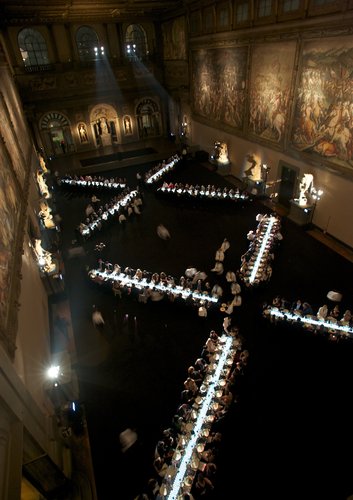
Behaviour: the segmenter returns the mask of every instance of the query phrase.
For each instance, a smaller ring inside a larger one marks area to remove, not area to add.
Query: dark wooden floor
[[[67,252],[75,235],[74,229],[82,219],[89,197],[82,194],[76,196],[63,191],[57,194],[57,206],[63,219],[62,238],[67,287],[78,359],[77,366],[81,396],[87,412],[88,426],[99,500],[115,498],[133,500],[153,473],[152,463],[155,445],[163,429],[168,427],[179,403],[187,368],[199,355],[211,328],[220,331],[223,317],[218,310],[211,311],[206,321],[201,321],[194,309],[164,304],[140,304],[125,298],[119,301],[112,293],[88,281],[86,267],[95,266],[99,256],[123,265],[181,276],[190,264],[209,273],[214,263],[214,254],[225,236],[232,245],[226,257],[225,269],[237,270],[241,256],[247,248],[246,233],[256,227],[255,214],[271,210],[255,201],[232,209],[208,205],[186,205],[159,199],[150,191],[145,191],[142,215],[128,221],[124,227],[114,224],[84,245],[85,257],[69,258]],[[274,327],[261,318],[261,305],[279,293],[294,301],[299,297],[318,308],[325,302],[327,291],[334,288],[342,291],[344,298],[343,306],[353,308],[352,264],[284,217],[282,230],[284,238],[276,256],[271,282],[268,286],[243,293],[243,305],[232,317],[233,324],[238,324],[251,356],[241,396],[230,412],[222,429],[224,437],[213,499],[235,498],[242,500],[264,497],[274,499],[318,499],[343,500],[352,492],[353,440],[349,422],[353,374],[353,346],[349,344],[332,344],[323,338],[313,337],[307,332],[289,330],[284,326]],[[182,181],[228,185],[229,181],[190,160],[187,167],[171,176]],[[136,428],[139,443],[131,454],[121,454],[118,434],[127,427]],[[107,323],[102,335],[97,332],[90,321],[93,303],[101,309]],[[123,174],[133,187],[136,182],[136,172],[146,171],[151,165],[144,163],[117,170],[119,176]],[[164,223],[173,235],[170,241],[161,241],[156,234],[156,225]],[[103,254],[98,255],[93,248],[99,240],[107,244]]]

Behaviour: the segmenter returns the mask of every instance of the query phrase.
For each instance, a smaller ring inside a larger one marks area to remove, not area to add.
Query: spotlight
[[[60,366],[58,365],[52,365],[47,371],[47,376],[51,379],[56,379],[59,377],[60,373]]]

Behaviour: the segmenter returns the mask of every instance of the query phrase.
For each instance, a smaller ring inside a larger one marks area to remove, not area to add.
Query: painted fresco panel
[[[9,112],[4,97],[1,93],[0,98],[0,133],[3,138],[5,142],[6,147],[11,157],[14,170],[17,177],[22,187],[23,187],[26,173],[24,169],[23,161],[21,158],[16,139],[13,129],[12,121],[9,115]]]
[[[23,120],[23,116],[24,116],[21,103],[18,95],[15,89],[15,87],[11,76],[8,72],[4,71],[1,77],[2,84],[1,85],[1,90],[3,94],[11,120],[14,126],[16,135],[20,138],[22,147],[23,150],[27,151],[29,148],[30,141],[28,137],[28,133],[25,124]],[[27,143],[24,146],[24,140]]]
[[[20,197],[15,184],[15,180],[5,152],[3,145],[0,145],[0,218],[1,222],[0,227],[0,329],[3,333],[6,328],[6,324],[10,299],[10,293],[12,285],[12,274],[15,244],[20,212]]]
[[[296,93],[296,104],[292,136],[292,145],[298,150],[329,161],[338,166],[353,169],[353,37],[343,37],[336,39],[331,39],[308,42],[304,45],[300,78]]]
[[[290,115],[290,92],[295,56],[295,50],[296,46],[295,42],[288,42],[286,43],[274,43],[263,46],[256,46],[253,48],[251,68],[249,115],[248,131],[252,134],[269,141],[282,144]]]
[[[180,17],[167,22],[162,25],[163,46],[163,54],[165,60],[175,60],[186,59],[186,26],[184,17]]]
[[[238,129],[243,129],[246,93],[246,72],[248,47],[236,47],[238,48],[216,49],[206,49],[196,50],[192,52],[192,72],[194,111],[197,114],[211,121],[220,122]]]

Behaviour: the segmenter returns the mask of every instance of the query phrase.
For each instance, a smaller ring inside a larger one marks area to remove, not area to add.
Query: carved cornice
[[[343,20],[341,15],[327,17],[293,21],[266,25],[262,26],[253,26],[243,29],[211,34],[201,34],[197,36],[189,38],[189,48],[192,49],[205,47],[210,48],[233,46],[254,43],[260,43],[295,39],[300,37],[304,39],[336,36],[345,36],[353,33],[353,11],[348,11]]]
[[[160,20],[161,15],[167,15],[171,12],[179,10],[183,3],[181,0],[160,0],[152,2],[141,0],[118,2],[110,0],[105,0],[98,2],[95,0],[84,0],[86,1],[72,0],[69,2],[61,0],[53,0],[49,2],[44,2],[39,0],[11,2],[4,0],[2,9],[3,11],[1,18],[0,24],[4,26],[17,25],[23,25],[68,22],[82,22],[86,21],[97,22],[124,22],[122,21],[133,22],[142,18],[149,21]]]

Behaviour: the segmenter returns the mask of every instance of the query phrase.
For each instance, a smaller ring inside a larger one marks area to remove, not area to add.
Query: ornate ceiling
[[[149,19],[157,19],[181,8],[184,3],[182,0],[154,0],[150,1],[140,0],[123,0],[119,1],[115,0],[1,0],[0,11],[0,24],[5,25],[28,23],[59,22],[71,22],[76,21],[81,22],[88,19],[92,20],[109,22],[113,21],[117,22],[126,20],[130,21],[134,18],[138,18],[141,22],[141,17],[145,17]]]

